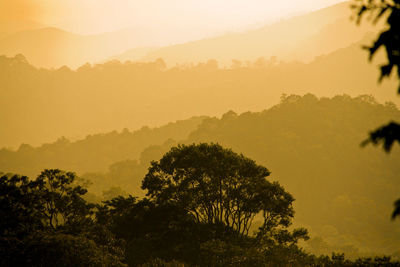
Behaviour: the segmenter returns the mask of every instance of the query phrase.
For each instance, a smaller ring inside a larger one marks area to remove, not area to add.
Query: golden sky
[[[210,35],[228,31],[239,30],[279,19],[283,17],[327,6],[342,1],[340,0],[226,0],[91,0],[0,0],[0,19],[11,19],[18,20],[23,19],[36,21],[48,26],[53,26],[77,33],[84,34],[92,34],[132,27],[148,29],[155,29],[161,26],[166,29],[198,32],[199,35]]]

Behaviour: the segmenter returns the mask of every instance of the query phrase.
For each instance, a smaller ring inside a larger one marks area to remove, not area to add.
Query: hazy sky
[[[285,16],[323,7],[342,1],[337,0],[219,0],[0,0],[0,18],[13,19],[28,19],[41,22],[46,25],[58,27],[77,33],[86,34],[112,31],[123,28],[134,27],[148,29],[155,29],[161,26],[166,29],[189,30],[198,31],[200,35],[204,33],[214,34],[225,31],[237,30],[275,20]]]

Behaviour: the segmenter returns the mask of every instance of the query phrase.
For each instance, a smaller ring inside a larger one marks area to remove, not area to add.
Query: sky
[[[100,0],[0,0],[0,19],[24,20],[30,20],[42,23],[43,25],[56,27],[79,34],[94,34],[113,31],[131,27],[147,29],[156,29],[161,26],[166,30],[188,32],[196,32],[200,35],[211,35],[223,32],[240,30],[274,21],[292,15],[321,8],[342,1],[336,0],[236,0]]]

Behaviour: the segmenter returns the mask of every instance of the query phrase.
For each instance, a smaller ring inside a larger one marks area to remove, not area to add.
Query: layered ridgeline
[[[8,30],[4,36],[0,34],[0,56],[0,71],[0,147],[17,147],[24,142],[34,145],[50,142],[62,135],[79,139],[91,133],[106,132],[124,128],[137,129],[143,125],[159,126],[174,120],[181,120],[193,116],[206,115],[210,116],[221,115],[227,110],[234,110],[238,112],[255,111],[270,107],[278,101],[281,93],[294,94],[312,93],[319,96],[331,96],[344,93],[354,96],[362,94],[373,94],[381,103],[389,100],[398,101],[392,88],[396,85],[394,81],[385,81],[379,88],[376,81],[380,71],[377,66],[383,59],[377,55],[373,64],[366,63],[367,51],[362,51],[361,46],[370,44],[374,29],[367,23],[358,26],[350,18],[352,13],[349,3],[345,2],[313,12],[283,20],[254,30],[160,48],[148,47],[130,41],[141,39],[145,33],[134,33],[129,30],[93,36],[81,36],[53,28],[43,28],[39,25],[22,31],[24,24],[15,26],[15,31]],[[112,56],[115,50],[114,44],[129,49],[122,55]],[[122,60],[140,60],[148,63],[109,61],[103,61],[110,58]],[[88,64],[83,65],[87,61],[104,63],[92,65]],[[49,69],[42,69],[37,66],[44,66]]]
[[[216,59],[224,66],[230,66],[232,59],[243,61],[253,61],[262,56],[266,58],[275,57],[279,60],[308,62],[321,55],[330,53],[340,48],[346,47],[353,43],[358,42],[369,32],[381,29],[381,25],[373,27],[369,23],[356,24],[354,20],[354,11],[350,7],[352,3],[348,1],[302,15],[282,20],[276,23],[243,32],[231,33],[215,37],[149,50],[142,60],[153,60],[159,58],[163,58],[169,66],[185,63],[205,61],[212,58]],[[122,60],[129,60],[133,53],[125,53],[116,58]]]
[[[118,132],[114,131],[102,134],[95,134],[86,136],[86,138],[76,141],[71,141],[63,136],[53,143],[47,143],[37,147],[34,147],[28,144],[22,144],[18,150],[0,149],[0,171],[18,173],[33,177],[37,176],[43,168],[58,168],[66,170],[72,170],[80,174],[88,172],[101,171],[107,170],[108,166],[116,162],[131,159],[137,159],[146,155],[145,150],[154,145],[160,145],[169,140],[183,140],[187,138],[189,134],[195,130],[205,117],[193,117],[183,121],[179,121],[165,125],[161,127],[151,129],[146,126],[136,131],[131,131],[124,129]]]
[[[330,254],[332,250],[345,252],[349,256],[377,253],[394,254],[399,253],[400,225],[389,220],[393,201],[398,198],[400,151],[396,146],[389,157],[380,149],[370,146],[361,149],[360,144],[367,136],[368,131],[390,120],[400,120],[400,111],[393,103],[379,104],[370,96],[351,97],[346,95],[329,98],[319,98],[309,94],[302,97],[294,95],[282,96],[280,104],[261,112],[246,112],[239,115],[233,112],[226,113],[220,118],[197,118],[172,124],[163,131],[164,127],[157,129],[143,129],[135,133],[124,132],[92,136],[76,142],[61,141],[35,148],[24,145],[18,151],[0,150],[0,171],[31,174],[44,168],[55,167],[76,171],[84,178],[91,181],[90,191],[92,200],[108,199],[117,195],[130,193],[144,196],[139,187],[151,160],[157,160],[173,146],[180,143],[217,142],[238,152],[244,153],[269,169],[272,173],[271,179],[279,181],[295,198],[296,222],[310,229],[312,238],[305,246],[310,252]],[[109,163],[108,171],[104,171]]]
[[[367,42],[363,41],[320,57],[309,63],[283,63],[273,59],[260,58],[251,62],[233,61],[231,68],[218,68],[218,62],[213,60],[203,63],[166,68],[164,61],[160,59],[152,62],[138,63],[113,61],[96,65],[85,65],[74,71],[66,67],[55,70],[38,69],[28,63],[22,55],[11,58],[0,56],[0,124],[2,128],[0,132],[0,147],[19,146],[22,142],[36,145],[54,140],[60,136],[79,138],[91,133],[105,132],[124,128],[137,129],[143,125],[158,126],[173,120],[181,120],[192,116],[207,115],[212,116],[221,115],[228,110],[234,110],[238,112],[255,111],[270,107],[278,101],[282,93],[293,94],[313,93],[319,96],[329,96],[346,93],[352,96],[363,94],[373,94],[381,103],[389,100],[398,101],[393,88],[397,85],[396,81],[384,81],[379,87],[377,83],[379,69],[366,61],[367,53],[359,47]]]
[[[20,21],[14,22],[0,20],[0,55],[13,56],[17,54],[24,54],[31,63],[37,67],[56,68],[66,65],[73,69],[88,62],[101,62],[111,58],[116,58],[122,60],[153,60],[161,57],[165,59],[169,66],[173,66],[177,63],[199,62],[214,58],[226,65],[233,59],[246,60],[252,61],[261,56],[267,57],[276,56],[280,59],[289,60],[310,60],[314,57],[348,45],[361,39],[364,33],[370,29],[364,24],[358,27],[350,19],[352,12],[350,8],[350,2],[345,2],[322,9],[286,19],[254,29],[237,33],[225,34],[214,38],[198,39],[204,36],[195,30],[173,29],[167,25],[158,24],[156,28],[138,26],[113,32],[91,35],[80,35],[57,28],[51,27],[33,22]]]

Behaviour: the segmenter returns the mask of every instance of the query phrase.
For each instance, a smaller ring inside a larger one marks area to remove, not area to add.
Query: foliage
[[[66,227],[73,231],[81,229],[90,222],[91,211],[94,207],[94,205],[86,203],[86,201],[81,197],[88,191],[79,185],[74,184],[74,180],[76,179],[76,175],[71,172],[64,172],[57,169],[46,169],[37,177],[36,181],[39,185],[37,191],[40,195],[43,207],[42,212],[45,219],[45,225],[54,230],[61,227]]]
[[[152,259],[145,263],[140,265],[140,267],[184,267],[185,265],[184,263],[174,260],[170,262],[166,262],[160,259],[156,258],[157,259]]]
[[[372,46],[368,48],[371,60],[379,48],[383,47],[385,49],[387,58],[387,63],[381,66],[381,70],[380,81],[390,76],[394,68],[397,68],[397,77],[400,81],[400,0],[356,0],[356,4],[352,7],[357,10],[358,20],[359,22],[365,14],[368,13],[373,17],[375,23],[383,17],[385,17],[388,28],[381,32]],[[382,143],[385,150],[389,152],[396,141],[400,144],[400,124],[391,121],[389,124],[381,126],[381,127],[371,132],[369,139],[363,142],[364,145],[370,142],[376,145]],[[393,220],[396,216],[400,216],[400,211],[399,207],[400,199],[394,203],[395,209],[392,214]],[[400,94],[400,85],[397,92]]]
[[[372,147],[360,150],[357,144],[365,136],[365,132],[389,118],[400,119],[400,111],[390,103],[380,104],[371,96],[352,97],[345,95],[328,98],[319,98],[308,94],[303,96],[291,95],[283,96],[280,104],[262,112],[236,114],[228,113],[219,118],[211,118],[204,121],[185,143],[216,142],[250,156],[262,165],[269,166],[273,171],[270,180],[277,180],[292,194],[296,197],[295,207],[296,213],[295,222],[308,228],[313,236],[323,236],[329,247],[324,253],[329,253],[333,251],[344,252],[353,259],[357,257],[371,255],[362,253],[391,254],[398,248],[400,237],[397,233],[399,226],[384,219],[391,213],[391,207],[387,205],[397,196],[399,183],[398,176],[400,169],[398,162],[400,158],[399,150],[394,150],[389,158],[383,153],[377,153]]]
[[[25,143],[18,155],[12,153],[15,149],[6,149],[0,155],[0,169],[32,176],[38,174],[43,168],[54,167],[75,171],[79,173],[101,170],[116,161],[137,158],[139,153],[149,145],[162,143],[169,138],[180,141],[196,128],[200,118],[185,124],[174,124],[157,131],[145,127],[139,130],[143,125],[163,125],[173,119],[189,118],[195,114],[221,114],[230,109],[237,111],[258,110],[276,105],[282,92],[301,94],[308,92],[319,95],[330,95],[341,94],[345,91],[353,96],[361,94],[375,94],[381,102],[392,96],[384,90],[376,91],[376,68],[366,63],[365,54],[359,47],[362,43],[360,34],[355,38],[353,34],[345,33],[345,37],[352,36],[353,41],[347,43],[339,42],[338,47],[344,47],[354,42],[358,42],[350,46],[319,57],[309,63],[287,62],[265,58],[265,64],[259,65],[254,62],[240,62],[241,66],[234,68],[208,68],[200,65],[183,65],[161,71],[150,66],[155,62],[144,63],[118,62],[91,65],[75,70],[55,70],[38,69],[17,57],[0,57],[0,98],[5,102],[0,107],[0,114],[9,114],[9,117],[0,118],[0,124],[5,126],[0,133],[0,148],[12,146],[17,150],[21,143]],[[58,146],[40,145],[38,151],[35,146],[45,143],[52,143],[61,136],[84,136],[88,133],[109,131],[107,129],[117,129],[118,131],[92,135],[82,142],[60,140]],[[334,47],[332,43],[337,40],[337,34],[341,34],[350,28],[348,23],[343,31],[334,28],[334,34],[324,33],[334,37],[325,42],[331,52]],[[342,16],[347,20],[347,5],[343,4]],[[390,82],[383,84],[384,88],[391,88],[395,83]],[[122,130],[123,127],[129,127],[135,131]],[[1,160],[6,156],[11,156],[12,160]],[[19,160],[24,160],[24,165],[14,162]],[[308,25],[306,29],[315,34]],[[39,102],[29,101],[37,98]],[[111,116],[111,109],[116,116]],[[40,124],[47,127],[36,127]],[[97,153],[90,153],[95,149]],[[303,47],[298,44],[294,47]]]
[[[399,246],[398,225],[385,220],[392,212],[389,203],[399,195],[397,189],[400,185],[398,178],[400,153],[396,149],[392,151],[390,157],[378,152],[371,147],[361,150],[356,144],[365,137],[365,132],[391,118],[400,119],[400,113],[393,103],[380,104],[370,96],[352,97],[345,95],[328,98],[318,98],[309,94],[304,96],[288,95],[282,97],[282,102],[270,109],[260,112],[237,114],[231,111],[220,118],[207,118],[190,136],[184,143],[216,142],[249,156],[261,165],[268,166],[274,172],[268,177],[270,182],[278,180],[281,185],[296,198],[295,205],[296,214],[294,222],[300,225],[306,225],[313,237],[320,235],[327,244],[326,249],[310,249],[309,252],[328,254],[334,251],[340,252],[353,259],[360,256],[391,255]],[[83,196],[86,201],[95,201],[100,205],[103,192],[115,186],[139,198],[146,194],[140,188],[141,179],[146,175],[150,160],[159,159],[177,143],[167,142],[161,145],[153,145],[144,151],[138,160],[127,160],[114,164],[104,173],[87,174],[81,176],[92,181],[88,189],[91,196],[95,193],[98,197],[88,198],[88,193]],[[102,162],[104,155],[92,147],[88,147],[82,142],[77,142],[73,153],[78,154],[84,149],[93,161]],[[45,151],[38,149],[34,157],[26,159],[33,162],[43,159],[43,163],[37,166],[57,164],[46,159],[48,153],[58,158],[55,148],[57,144],[50,144],[53,148]],[[108,146],[114,144],[130,144],[119,134]],[[254,227],[249,233],[261,226],[263,220],[256,217],[253,223]],[[14,153],[22,159],[27,156],[20,151]],[[26,166],[25,161],[18,161],[22,169]],[[4,162],[10,162],[14,159],[5,157]],[[106,138],[93,143],[107,142]]]
[[[283,188],[277,184],[267,182],[270,195],[260,195],[270,199],[259,200],[254,192],[254,201],[246,200],[253,205],[261,205],[261,215],[269,217],[254,235],[240,232],[233,226],[218,220],[200,221],[184,204],[179,198],[164,198],[138,199],[132,196],[120,196],[106,201],[95,208],[82,198],[87,190],[75,184],[76,177],[73,173],[56,170],[45,170],[33,182],[26,177],[15,175],[3,175],[0,179],[0,201],[2,214],[0,242],[0,266],[109,266],[113,267],[134,266],[267,266],[399,266],[398,262],[391,261],[390,257],[365,258],[352,261],[345,259],[344,254],[333,254],[332,257],[310,255],[298,247],[297,240],[307,238],[306,229],[296,229],[290,233],[287,228],[293,215],[292,198],[287,196]],[[251,160],[215,144],[202,144],[174,147],[164,158],[182,153],[189,158],[194,155],[198,160],[192,162],[197,168],[208,161],[209,165],[215,160],[218,164],[203,166],[204,176],[210,178],[223,177],[223,173],[217,165],[233,170],[239,166],[242,170],[237,169],[231,175],[247,174],[242,178],[238,177],[237,185],[244,183],[242,188],[247,190],[247,184],[240,179],[264,179],[269,172]],[[200,158],[200,151],[207,152],[206,157]],[[154,174],[153,169],[156,163],[148,171]],[[265,188],[261,187],[260,192],[264,192]],[[178,173],[177,168],[173,173]],[[215,172],[211,171],[215,167]]]
[[[92,235],[94,224],[93,216],[94,205],[86,202],[82,197],[88,190],[76,184],[76,175],[70,172],[66,172],[56,169],[46,169],[33,181],[24,176],[14,175],[4,175],[0,177],[0,210],[2,219],[0,225],[0,265],[7,266],[124,266],[121,262],[118,254],[112,254],[103,247],[98,245],[91,239],[97,235]]]
[[[371,61],[376,53],[381,47],[385,49],[387,58],[387,63],[381,66],[380,82],[384,78],[390,77],[393,69],[397,68],[397,77],[400,81],[400,1],[396,0],[355,0],[353,7],[357,11],[358,21],[359,23],[365,14],[370,14],[370,17],[373,17],[374,24],[382,18],[386,18],[387,28],[381,32],[371,47],[366,47],[369,51]],[[378,144],[382,143],[385,150],[389,152],[395,141],[400,142],[400,125],[394,121],[371,132],[369,139],[363,142],[364,145],[370,142],[374,144]],[[397,92],[400,93],[400,85]]]
[[[101,249],[94,241],[80,235],[69,235],[57,233],[58,234],[54,234],[39,236],[35,236],[35,238],[28,241],[26,245],[26,254],[29,261],[23,264],[25,265],[38,266],[83,266],[101,266],[120,267],[127,266],[120,262],[118,258]]]
[[[196,255],[195,244],[200,234],[193,238],[199,230],[194,223],[181,209],[170,205],[166,206],[159,206],[146,199],[136,202],[132,197],[124,198],[120,197],[106,203],[104,212],[109,220],[107,225],[113,234],[125,242],[126,260],[130,266],[134,266],[145,263],[152,258],[160,258],[169,261],[175,259],[188,261],[196,259]]]
[[[4,238],[19,238],[25,236],[31,232],[43,229],[42,221],[43,217],[42,208],[39,195],[37,192],[38,184],[37,182],[31,181],[26,176],[14,175],[4,175],[0,177],[0,236]]]
[[[79,174],[88,173],[92,173],[97,174],[101,171],[106,171],[109,166],[110,177],[99,177],[99,180],[107,178],[105,182],[116,179],[123,183],[125,187],[131,191],[140,186],[140,183],[132,185],[130,179],[133,177],[139,180],[146,174],[148,159],[153,159],[155,151],[150,150],[151,146],[158,145],[167,144],[176,140],[185,139],[201,122],[206,117],[193,117],[184,120],[166,124],[160,127],[155,128],[143,127],[134,131],[125,130],[88,135],[82,139],[75,141],[62,137],[53,142],[44,144],[36,147],[26,144],[20,145],[18,149],[14,150],[0,147],[0,170],[7,172],[17,172],[31,177],[35,177],[45,168],[52,166],[62,169],[69,170],[73,170]],[[98,189],[100,195],[103,190],[107,190],[111,185],[108,185],[103,188]],[[146,165],[142,166],[141,158],[146,159]],[[112,165],[117,162],[120,164]]]
[[[158,161],[152,163],[148,173],[144,178],[142,187],[148,191],[147,195],[158,205],[173,205],[188,213],[188,218],[195,222],[209,232],[209,239],[202,242],[201,251],[207,255],[199,259],[202,265],[245,266],[257,266],[265,253],[278,245],[285,247],[289,245],[295,245],[298,240],[307,238],[307,231],[303,229],[296,229],[292,232],[287,231],[294,213],[292,206],[293,197],[288,193],[276,182],[272,183],[265,179],[270,173],[265,167],[258,165],[252,160],[236,153],[217,144],[203,144],[181,145],[173,148]],[[257,217],[262,219],[262,225],[254,237],[249,233],[253,220]]]
[[[394,122],[390,122],[390,123],[379,128],[371,132],[370,135],[369,139],[365,140],[362,144],[362,146],[364,146],[371,142],[372,143],[376,145],[381,144],[382,142],[383,147],[386,152],[390,152],[391,149],[394,143],[396,142],[400,143],[400,124]]]
[[[288,227],[294,212],[292,207],[293,197],[288,193],[277,183],[270,183],[265,179],[270,173],[266,168],[258,165],[252,160],[237,154],[216,144],[203,144],[196,145],[180,145],[172,149],[158,162],[153,162],[143,181],[143,189],[148,190],[148,195],[158,203],[174,203],[186,210],[200,223],[221,224],[231,228],[239,234],[248,235],[252,223],[256,215],[261,214],[263,218],[263,227],[267,232],[279,226]]]
[[[380,80],[390,76],[394,68],[397,68],[397,76],[400,80],[400,6],[400,0],[355,0],[353,7],[357,11],[358,21],[359,23],[365,14],[370,14],[371,19],[373,16],[373,22],[375,23],[382,18],[386,18],[388,28],[381,32],[371,47],[365,47],[369,50],[370,58],[370,61],[376,53],[381,47],[385,49],[388,62],[385,65],[381,66],[381,73]],[[400,94],[400,86],[398,91]]]

